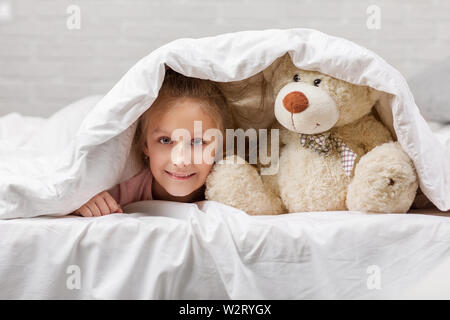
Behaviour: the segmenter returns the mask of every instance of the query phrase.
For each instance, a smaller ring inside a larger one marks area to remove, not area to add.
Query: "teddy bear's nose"
[[[283,100],[283,104],[284,106],[289,112],[294,113],[299,113],[303,111],[308,108],[309,102],[305,94],[299,91],[293,91],[286,95]]]

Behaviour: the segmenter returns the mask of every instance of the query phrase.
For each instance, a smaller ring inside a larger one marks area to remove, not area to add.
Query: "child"
[[[203,151],[207,148],[213,151],[209,154],[214,158],[217,148],[221,147],[223,152],[223,141],[214,137],[206,140],[204,134],[208,129],[217,129],[225,138],[225,130],[231,122],[225,98],[212,81],[186,77],[168,68],[157,98],[151,107],[139,118],[133,144],[143,162],[144,169],[132,178],[98,194],[73,213],[84,217],[99,216],[115,213],[123,213],[122,206],[132,202],[147,200],[162,200],[182,202],[195,202],[204,200],[205,181],[214,164],[212,160],[205,161]],[[190,134],[188,142],[185,135],[172,137],[172,133],[178,129],[183,129]],[[194,159],[194,154],[199,151],[202,153],[200,162]],[[199,133],[197,121],[201,121],[201,130]],[[194,133],[194,122],[196,120],[197,128]]]

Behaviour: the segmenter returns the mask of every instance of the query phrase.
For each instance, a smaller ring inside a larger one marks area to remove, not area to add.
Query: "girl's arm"
[[[119,184],[108,190],[109,194],[113,197],[118,204],[122,207],[130,203],[135,202],[142,200],[151,200],[151,185],[152,177],[150,172],[151,171],[147,169],[140,172],[131,178]]]
[[[104,215],[112,213],[123,213],[122,207],[132,202],[143,200],[152,200],[151,191],[151,187],[152,175],[148,169],[139,173],[126,181],[119,184],[108,190],[102,192],[95,196],[80,208],[73,213],[87,217]]]

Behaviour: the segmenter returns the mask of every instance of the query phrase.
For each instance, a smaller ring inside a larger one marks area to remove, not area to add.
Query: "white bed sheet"
[[[419,214],[365,214],[354,212],[297,213],[278,216],[250,216],[236,209],[211,201],[189,204],[159,201],[145,201],[128,205],[125,210],[132,213],[90,218],[71,216],[56,217],[48,216],[0,221],[0,299],[266,299],[364,299],[399,298],[411,292],[424,279],[433,275],[434,270],[450,258],[450,219],[446,216],[435,216]],[[446,279],[433,279],[439,284]]]

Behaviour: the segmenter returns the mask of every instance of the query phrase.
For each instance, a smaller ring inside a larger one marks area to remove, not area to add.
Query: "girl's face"
[[[186,97],[174,98],[162,97],[155,102],[167,104],[168,111],[151,116],[146,135],[146,145],[144,152],[149,158],[150,169],[156,182],[171,195],[178,197],[186,196],[203,186],[213,165],[212,161],[204,156],[204,151],[214,159],[216,145],[215,138],[205,141],[204,132],[209,129],[217,129],[216,122],[209,115],[205,114],[200,105],[208,102],[203,99],[192,97]],[[194,131],[194,120],[196,125]]]

